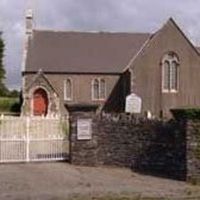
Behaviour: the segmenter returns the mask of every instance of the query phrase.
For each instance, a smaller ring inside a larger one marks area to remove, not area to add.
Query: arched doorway
[[[36,116],[46,116],[48,112],[48,104],[49,104],[48,100],[48,96],[45,90],[41,88],[39,88],[35,90],[33,94],[33,115]]]

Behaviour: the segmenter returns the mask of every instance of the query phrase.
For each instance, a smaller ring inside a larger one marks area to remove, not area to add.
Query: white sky
[[[10,88],[21,88],[21,62],[24,33],[24,20],[25,10],[31,5],[34,11],[36,28],[48,29],[67,30],[96,31],[118,31],[123,32],[127,31],[132,32],[153,32],[162,26],[169,17],[173,17],[178,24],[185,33],[192,41],[196,45],[200,45],[200,0],[128,0],[31,0],[0,0],[0,30],[3,31],[3,35],[6,44],[5,61],[5,66],[7,79],[6,82]]]

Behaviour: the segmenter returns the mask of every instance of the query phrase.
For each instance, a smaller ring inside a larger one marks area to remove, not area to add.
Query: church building
[[[166,117],[170,116],[170,109],[176,108],[189,107],[195,108],[200,106],[200,91],[198,83],[200,79],[200,54],[197,47],[194,46],[171,17],[156,33],[94,32],[59,31],[49,30],[38,30],[33,27],[33,13],[29,11],[26,17],[26,39],[24,51],[22,72],[23,80],[23,98],[22,115],[29,116],[57,116],[68,115],[68,110],[75,107],[92,108],[94,112],[125,112],[126,97],[132,93],[140,97],[142,101],[141,110],[141,114],[151,113],[152,116],[159,117]]]

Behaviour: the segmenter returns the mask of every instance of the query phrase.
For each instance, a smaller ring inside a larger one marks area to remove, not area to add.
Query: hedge
[[[21,106],[20,102],[18,98],[13,98],[1,97],[0,100],[0,112],[9,113],[13,113],[11,112],[18,113],[20,112],[20,108]]]
[[[200,108],[178,108],[176,109],[171,109],[171,113],[173,114],[174,118],[178,120],[187,119],[200,119]]]

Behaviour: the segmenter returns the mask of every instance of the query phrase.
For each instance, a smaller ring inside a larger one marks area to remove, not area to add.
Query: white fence
[[[39,117],[35,118],[26,117],[5,117],[1,116],[0,121],[0,163],[11,162],[19,162],[40,161],[44,161],[63,160],[67,159],[69,151],[68,128],[68,121],[63,119],[53,118],[43,118]]]

